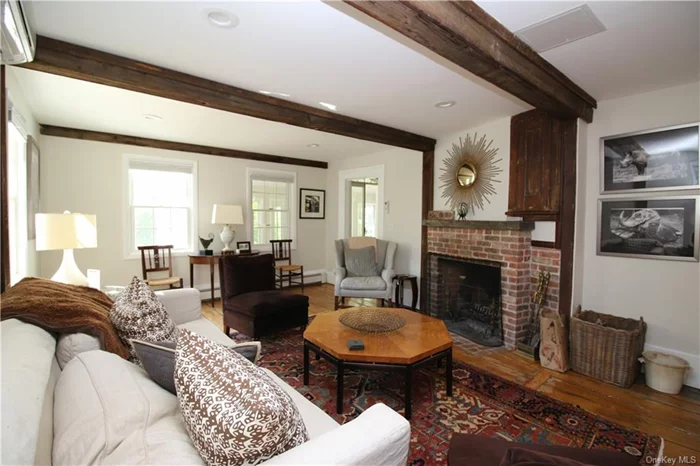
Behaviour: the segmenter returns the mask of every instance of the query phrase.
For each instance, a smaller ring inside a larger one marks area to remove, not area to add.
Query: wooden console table
[[[211,300],[211,306],[214,307],[215,293],[214,280],[215,268],[218,264],[219,258],[223,255],[219,254],[215,254],[211,255],[189,255],[189,268],[190,286],[194,289],[194,265],[209,265],[210,269]],[[258,255],[260,251],[253,251],[239,254],[240,255]]]

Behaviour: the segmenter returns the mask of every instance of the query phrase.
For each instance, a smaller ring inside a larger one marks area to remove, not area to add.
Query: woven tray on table
[[[388,332],[399,329],[405,325],[405,320],[400,316],[387,309],[381,308],[362,308],[345,311],[340,315],[339,320],[343,325],[356,330],[369,333],[379,333]]]
[[[639,373],[640,365],[638,360],[643,350],[646,326],[642,318],[638,320],[618,317],[588,310],[583,312],[580,305],[572,317],[570,325],[570,361],[572,370],[618,386],[627,387],[633,384]]]

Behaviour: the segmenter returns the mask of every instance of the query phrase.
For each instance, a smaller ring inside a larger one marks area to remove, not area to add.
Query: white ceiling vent
[[[605,27],[586,4],[580,6],[519,30],[515,33],[536,51],[540,53],[595,34],[605,31]]]

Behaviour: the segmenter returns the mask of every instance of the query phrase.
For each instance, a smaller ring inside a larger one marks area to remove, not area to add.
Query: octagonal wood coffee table
[[[452,340],[443,321],[405,309],[395,308],[388,308],[384,310],[397,314],[405,320],[405,325],[398,330],[382,333],[371,333],[359,331],[343,325],[338,319],[342,314],[358,308],[350,308],[343,310],[317,315],[304,332],[304,385],[309,385],[309,360],[310,350],[327,360],[337,367],[337,413],[341,414],[343,410],[343,381],[345,369],[357,369],[390,371],[402,373],[405,379],[405,419],[411,419],[412,376],[414,369],[430,361],[446,360],[446,395],[452,397]],[[348,349],[347,342],[352,339],[361,339],[365,349],[352,351]]]

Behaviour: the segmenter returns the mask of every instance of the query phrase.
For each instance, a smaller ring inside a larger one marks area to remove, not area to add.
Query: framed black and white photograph
[[[251,242],[249,241],[239,241],[241,242],[236,242],[236,249],[240,251],[242,253],[249,253],[251,250]]]
[[[27,137],[27,231],[27,240],[34,240],[36,237],[35,218],[35,214],[40,213],[40,172],[39,174],[40,152],[36,141],[31,135]]]
[[[661,191],[700,188],[699,175],[700,148],[699,123],[690,124],[613,136],[601,139],[602,168],[601,173],[601,190],[603,194],[612,193]]]
[[[598,255],[689,261],[698,261],[698,223],[700,223],[698,205],[699,195],[688,197],[665,197],[642,199],[616,199],[599,201],[598,230]]]
[[[299,219],[325,219],[325,190],[319,190],[300,188],[300,196]]]

